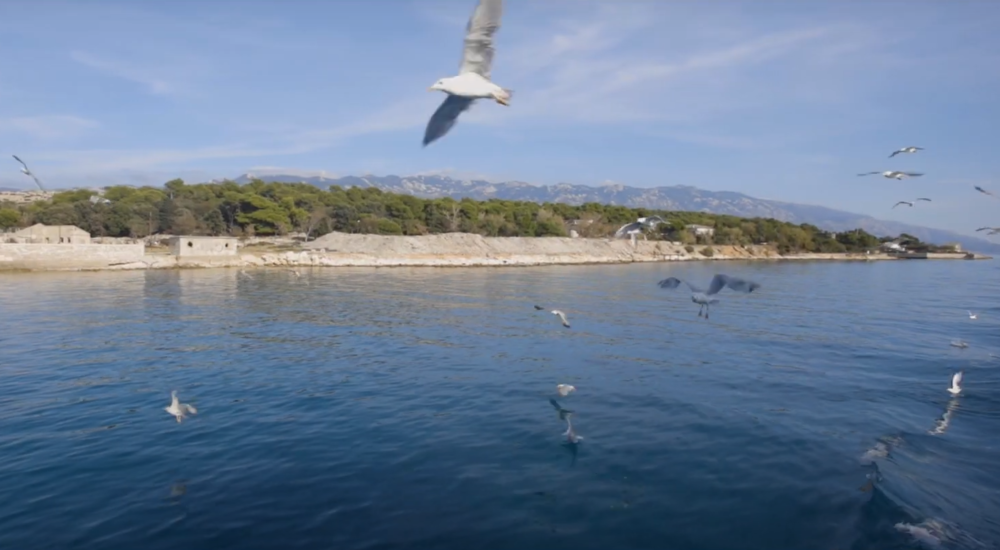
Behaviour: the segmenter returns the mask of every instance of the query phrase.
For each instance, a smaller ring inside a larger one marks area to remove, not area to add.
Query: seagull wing
[[[916,198],[915,201],[923,201],[932,202],[931,199],[927,198]]]
[[[737,292],[750,293],[761,286],[757,283],[734,277],[731,277],[724,274],[717,274],[713,278],[706,294],[711,295],[718,294],[725,286]]]
[[[953,376],[952,383],[953,387],[958,387],[961,383],[963,379],[963,373],[964,372],[960,371]]]
[[[888,157],[891,158],[904,151],[902,150],[898,150],[896,151],[895,151]]]
[[[187,411],[188,413],[193,414],[197,414],[197,409],[192,405],[188,404],[184,404],[183,406]]]
[[[894,208],[902,204],[906,204],[907,205],[912,206],[912,203],[905,201],[900,201],[896,203],[892,208]]]
[[[544,310],[545,308],[541,306],[537,305],[534,305],[534,309],[537,310]]]
[[[983,188],[978,186],[974,186],[975,189],[980,192],[989,195],[993,195],[993,193],[984,189]]]
[[[657,283],[661,288],[668,289],[675,289],[683,282],[679,279],[674,277],[669,277],[669,278],[662,280]]]
[[[877,175],[882,174],[882,172],[875,171],[871,172],[858,174],[858,176]]]
[[[13,158],[19,163],[27,170],[30,172],[30,170],[27,166],[25,162],[22,160],[16,155],[12,155]]]
[[[449,94],[445,100],[434,113],[428,123],[423,141],[423,145],[425,146],[442,137],[449,132],[456,122],[459,115],[470,107],[474,99],[457,96]]]
[[[31,176],[41,191],[46,191],[39,178],[32,173]]]
[[[901,172],[903,175],[911,177],[918,177],[923,175],[923,173],[917,173],[905,172]]]
[[[477,74],[489,80],[494,53],[494,35],[499,28],[503,9],[503,0],[480,0],[467,25],[463,55],[459,70],[459,74],[471,72]]]

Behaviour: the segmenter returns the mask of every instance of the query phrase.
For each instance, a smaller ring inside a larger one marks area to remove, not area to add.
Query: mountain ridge
[[[285,183],[301,182],[324,188],[334,185],[342,187],[374,187],[386,192],[408,194],[424,198],[469,198],[479,200],[497,199],[576,204],[591,202],[660,210],[697,211],[746,217],[765,217],[798,224],[808,223],[829,231],[842,231],[860,228],[879,236],[907,233],[927,242],[939,243],[958,242],[965,248],[983,252],[1000,253],[1000,245],[984,239],[964,235],[951,231],[877,219],[871,216],[843,211],[821,206],[757,198],[734,191],[710,191],[684,185],[637,188],[615,183],[596,187],[578,184],[560,183],[552,185],[536,185],[520,181],[492,182],[474,179],[455,179],[442,175],[399,176],[395,175],[377,176],[372,175],[335,177],[294,175],[277,173],[259,174],[248,172],[231,180],[242,185],[255,179]]]

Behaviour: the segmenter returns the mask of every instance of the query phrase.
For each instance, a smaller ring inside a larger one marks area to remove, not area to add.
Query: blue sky
[[[1000,2],[808,1],[507,0],[492,79],[515,92],[511,107],[482,102],[464,115],[450,134],[425,149],[420,145],[424,124],[444,95],[426,90],[436,79],[456,73],[465,23],[475,4],[473,0],[214,1],[172,0],[64,2],[9,0],[0,9],[0,155],[19,154],[51,187],[160,183],[178,175],[191,182],[269,170],[323,172],[331,175],[444,173],[460,177],[598,185],[608,181],[643,187],[681,184],[789,201],[821,204],[890,219],[970,233],[976,226],[1000,224],[1000,202],[972,191],[972,184],[1000,191],[1000,101],[1000,35],[995,30]],[[854,174],[889,168],[925,172],[926,177],[900,182]],[[0,162],[0,186],[30,187],[12,160]],[[912,209],[889,209],[895,201],[921,196],[935,200]],[[910,144],[927,148],[919,154],[886,158],[891,151]]]

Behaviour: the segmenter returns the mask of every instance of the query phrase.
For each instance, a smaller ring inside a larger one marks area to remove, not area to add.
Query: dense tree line
[[[525,201],[430,199],[383,192],[374,188],[343,188],[331,186],[327,191],[308,184],[267,183],[257,179],[243,186],[233,182],[190,185],[174,179],[161,188],[115,186],[106,189],[102,200],[91,199],[96,193],[87,189],[56,193],[51,200],[19,205],[0,203],[0,230],[37,224],[78,226],[96,236],[129,237],[139,238],[154,234],[232,235],[236,236],[277,235],[301,232],[313,237],[332,231],[402,235],[455,232],[477,233],[486,236],[566,236],[571,229],[583,237],[606,237],[614,234],[616,229],[643,216],[658,215],[670,221],[647,233],[648,238],[680,241],[689,244],[773,244],[783,252],[839,252],[869,250],[888,240],[857,230],[833,234],[808,224],[798,225],[765,218],[745,218],[696,212],[669,212],[591,203],[576,206],[558,203],[539,204]],[[684,228],[691,223],[715,228],[714,237],[696,236]],[[909,235],[912,246],[922,244]]]

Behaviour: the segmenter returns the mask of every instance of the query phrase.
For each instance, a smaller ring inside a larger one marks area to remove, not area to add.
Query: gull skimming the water
[[[757,283],[721,274],[715,274],[706,292],[688,282],[672,277],[662,280],[657,283],[662,289],[675,289],[683,282],[691,291],[691,300],[701,306],[698,313],[699,317],[703,315],[707,320],[709,316],[709,309],[710,305],[718,303],[719,300],[711,297],[720,292],[723,288],[727,287],[735,291],[745,293],[751,293],[761,286]]]
[[[893,152],[888,158],[892,158],[898,154],[905,153],[915,153],[919,151],[924,149],[920,147],[910,146],[908,147],[904,147]]]
[[[567,384],[558,384],[556,388],[558,393],[564,397],[577,390],[574,386]]]
[[[871,172],[858,174],[858,176],[877,175],[881,175],[886,178],[901,180],[905,177],[918,177],[924,175],[921,173],[906,172],[896,171],[875,171]]]
[[[931,199],[927,198],[918,198],[911,201],[899,201],[891,208],[895,208],[900,205],[905,205],[913,207],[915,202],[920,201],[924,201],[931,202]]]
[[[968,347],[967,343],[961,340],[953,340],[950,342],[950,346],[963,349]]]
[[[563,326],[570,329],[570,324],[567,319],[565,313],[560,310],[552,310],[551,313],[559,317]]]
[[[172,391],[171,396],[172,400],[170,405],[164,409],[167,412],[176,417],[177,422],[179,423],[189,414],[197,414],[197,411],[195,407],[189,404],[183,404],[179,402],[176,391]]]
[[[576,434],[572,426],[571,419],[572,412],[574,411],[563,408],[555,399],[549,399],[550,404],[557,410],[560,420],[566,421],[567,425],[567,429],[563,434],[567,439],[569,443],[575,444],[584,438]]]
[[[24,161],[20,159],[17,155],[11,155],[15,160],[22,165],[21,172],[33,178],[34,181],[41,191],[45,191],[44,187],[39,179],[28,167]]]
[[[429,90],[445,92],[448,96],[434,113],[428,123],[423,140],[424,147],[442,137],[454,126],[459,115],[470,107],[476,99],[491,99],[504,106],[509,106],[512,92],[497,85],[490,80],[492,62],[495,52],[493,43],[494,35],[499,28],[503,9],[503,0],[480,0],[467,25],[463,55],[458,75],[438,80]]]
[[[963,371],[959,371],[952,376],[951,386],[948,389],[949,393],[955,396],[959,395],[962,391],[961,384],[963,377]]]
[[[977,319],[977,315],[970,311],[968,311],[968,315],[971,320],[975,320]]]

